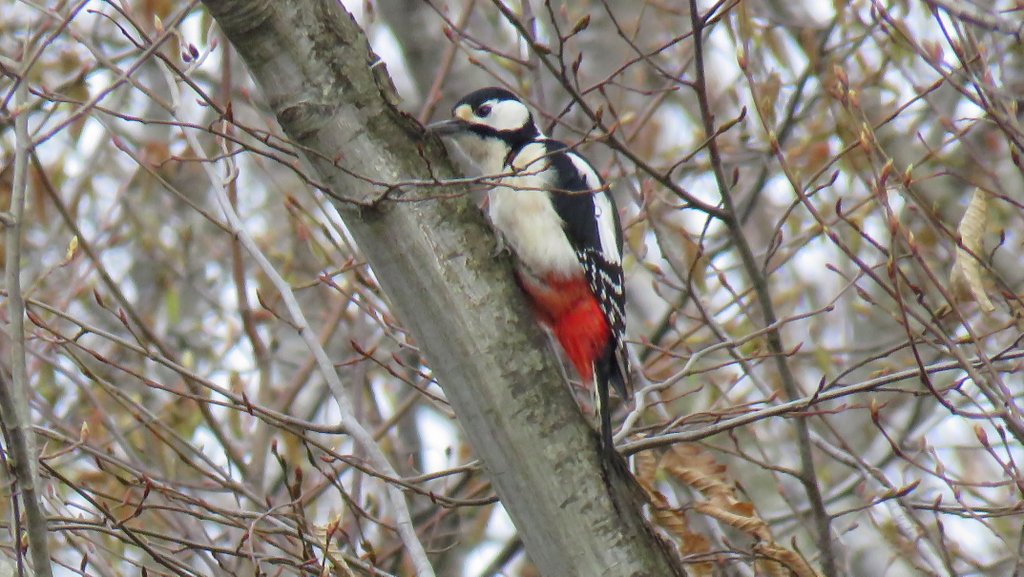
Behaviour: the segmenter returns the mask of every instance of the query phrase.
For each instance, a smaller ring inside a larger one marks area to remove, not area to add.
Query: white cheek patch
[[[517,130],[527,125],[530,121],[530,114],[527,108],[523,103],[513,100],[492,100],[485,103],[491,106],[491,113],[485,118],[481,120],[492,128],[500,131],[513,130]]]

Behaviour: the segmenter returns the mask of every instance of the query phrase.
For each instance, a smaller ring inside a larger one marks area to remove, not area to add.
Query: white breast
[[[526,146],[516,157],[513,164],[518,174],[499,178],[500,185],[493,188],[488,192],[488,215],[492,224],[515,254],[520,264],[534,275],[554,274],[563,277],[571,277],[582,273],[582,268],[563,230],[563,222],[550,201],[544,173],[549,168],[544,157],[547,148],[541,143],[534,143]]]

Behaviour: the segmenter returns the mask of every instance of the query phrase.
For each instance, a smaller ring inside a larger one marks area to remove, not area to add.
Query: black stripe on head
[[[453,108],[457,108],[461,105],[468,104],[475,110],[482,104],[490,100],[508,100],[521,101],[515,94],[508,90],[498,87],[487,87],[475,91],[465,96],[456,103]]]

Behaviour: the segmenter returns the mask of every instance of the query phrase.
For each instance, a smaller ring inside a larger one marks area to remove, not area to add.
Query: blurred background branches
[[[1020,95],[1024,93],[1020,6],[1012,1],[929,0],[648,2],[454,0],[347,1],[404,99],[399,106],[424,121],[443,116],[454,99],[476,87],[503,84],[529,100],[547,133],[581,149],[612,185],[626,226],[629,333],[642,390],[618,416],[618,438],[653,496],[651,520],[679,549],[692,575],[1015,575],[1024,573],[1021,350],[1024,281]],[[0,21],[0,206],[5,212],[5,305],[25,305],[3,307],[2,380],[26,396],[36,449],[17,448],[13,400],[5,398],[0,549],[13,571],[25,568],[30,517],[16,496],[36,501],[46,517],[54,573],[109,577],[140,572],[163,575],[407,575],[414,562],[396,527],[409,518],[438,575],[535,575],[434,377],[315,179],[273,119],[239,60],[198,2],[62,0],[10,3]],[[40,467],[34,498],[14,471],[27,449]]]

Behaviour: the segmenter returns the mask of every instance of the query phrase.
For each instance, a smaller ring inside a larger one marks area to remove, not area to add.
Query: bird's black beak
[[[460,133],[466,130],[466,124],[460,120],[456,119],[451,119],[430,124],[426,126],[427,131],[435,134],[439,136],[447,136]]]

